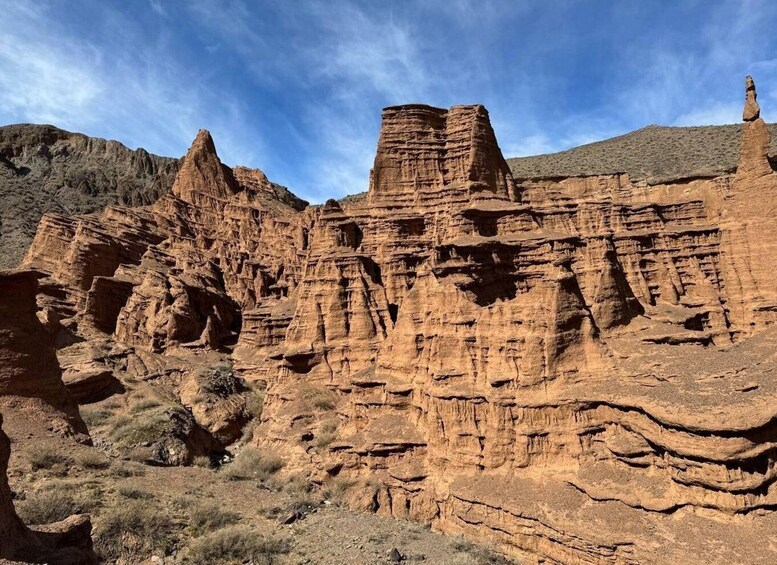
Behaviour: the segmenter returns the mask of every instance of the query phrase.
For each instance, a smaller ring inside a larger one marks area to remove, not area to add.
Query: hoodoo
[[[747,76],[745,82],[746,96],[745,101],[745,105],[743,113],[743,120],[749,122],[757,120],[760,116],[760,108],[757,102],[757,95],[754,81],[751,76]]]
[[[743,141],[739,164],[737,171],[739,175],[755,178],[770,174],[772,170],[768,158],[770,138],[766,124],[760,116],[760,110],[757,100],[756,88],[752,77],[748,76],[746,80],[746,96],[743,114]]]

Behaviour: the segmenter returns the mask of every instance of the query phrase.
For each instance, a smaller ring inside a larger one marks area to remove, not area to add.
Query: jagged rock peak
[[[446,189],[467,192],[486,190],[508,197],[512,191],[512,176],[500,150],[486,110],[482,105],[470,105],[454,106],[447,110],[419,104],[386,107],[382,113],[382,123],[370,186],[370,196],[413,197],[423,199],[434,198]]]
[[[760,114],[760,109],[757,100],[757,94],[755,84],[751,76],[748,75],[745,80],[746,93],[745,104],[743,114],[743,121],[753,121],[759,118]]]
[[[220,199],[226,198],[238,191],[238,186],[230,169],[222,164],[218,156],[211,134],[203,128],[198,133],[187,153],[172,189],[173,194],[184,200],[192,202],[195,194],[200,194]]]

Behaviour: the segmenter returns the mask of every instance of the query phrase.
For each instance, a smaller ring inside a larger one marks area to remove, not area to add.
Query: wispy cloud
[[[413,33],[408,23],[399,22],[376,11],[369,12],[346,2],[334,4],[328,3],[314,3],[313,18],[321,23],[322,40],[319,45],[309,51],[313,72],[311,78],[317,81],[323,79],[331,82],[337,96],[349,102],[357,101],[361,96],[376,94],[391,101],[407,101],[424,96],[435,77],[421,53],[423,38]]]
[[[164,40],[150,41],[137,27],[109,8],[96,11],[103,30],[111,36],[113,43],[110,49],[89,41],[61,24],[51,5],[26,3],[3,2],[1,7],[6,17],[0,19],[0,96],[6,103],[0,114],[7,120],[51,123],[60,127],[102,136],[118,138],[131,146],[143,146],[161,154],[181,155],[201,127],[211,128],[218,134],[221,153],[232,162],[253,159],[259,146],[257,138],[240,125],[246,122],[240,101],[213,90],[201,81],[198,76],[167,56]]]
[[[703,12],[705,17],[699,21],[690,20],[689,36],[676,33],[673,37],[666,31],[657,30],[649,43],[635,42],[625,52],[630,63],[622,66],[615,80],[628,86],[620,88],[616,100],[632,123],[636,120],[667,125],[696,125],[734,123],[741,120],[741,103],[745,74],[755,73],[760,92],[767,93],[777,84],[772,71],[756,73],[770,64],[759,60],[769,49],[777,5],[767,0],[748,0],[741,2],[724,2],[712,4]],[[665,39],[653,42],[656,37]],[[766,117],[770,110],[766,108]]]
[[[160,0],[149,0],[149,3],[154,12],[161,16],[165,17],[168,15],[166,10],[162,4]]]
[[[17,4],[3,5],[4,16],[0,21],[0,89],[4,103],[10,112],[21,114],[35,122],[59,122],[91,121],[91,117],[84,113],[84,109],[95,102],[104,92],[102,84],[90,70],[100,62],[99,50],[91,45],[58,38],[57,48],[45,41],[44,33],[39,26],[45,18],[45,11],[39,4]]]

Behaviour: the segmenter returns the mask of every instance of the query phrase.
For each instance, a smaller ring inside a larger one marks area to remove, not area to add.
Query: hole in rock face
[[[298,374],[308,374],[317,365],[321,362],[321,356],[313,352],[300,352],[293,354],[288,354],[284,356],[285,363],[291,372]]]
[[[396,323],[398,312],[399,305],[395,304],[396,303],[391,303],[388,305],[388,309],[390,317],[393,323]]]
[[[686,320],[683,325],[685,329],[696,331],[703,331],[705,326],[706,313],[701,313],[703,314],[698,314]]]
[[[474,227],[478,235],[485,237],[489,237],[496,236],[498,232],[498,217],[494,216],[486,216],[484,217],[478,217],[473,219]]]
[[[382,270],[380,266],[374,261],[370,258],[366,257],[362,257],[361,260],[363,266],[366,272],[370,277],[374,283],[383,286],[382,274]]]
[[[425,228],[425,221],[423,217],[417,218],[406,219],[399,223],[399,228],[398,232],[400,237],[415,236],[423,235]]]
[[[480,272],[477,277],[470,283],[463,286],[462,289],[472,294],[474,298],[475,303],[481,306],[487,306],[493,304],[499,300],[510,300],[515,298],[517,291],[516,281],[506,273],[501,273],[495,269],[490,271]]]

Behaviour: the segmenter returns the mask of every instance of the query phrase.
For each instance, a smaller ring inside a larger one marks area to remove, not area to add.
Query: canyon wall
[[[251,441],[284,456],[287,472],[303,472],[319,485],[348,484],[347,499],[356,508],[423,522],[436,529],[495,544],[506,554],[528,562],[585,563],[712,562],[750,562],[772,551],[757,542],[775,528],[776,366],[777,281],[771,274],[777,243],[774,215],[777,178],[768,161],[769,132],[757,110],[754,86],[749,80],[739,166],[735,173],[646,183],[623,172],[562,178],[515,179],[502,155],[483,106],[456,106],[448,110],[417,105],[386,108],[368,194],[309,208],[268,181],[261,171],[223,166],[209,134],[201,130],[182,163],[172,190],[149,207],[111,207],[94,216],[45,215],[22,266],[40,276],[39,315],[58,344],[104,339],[116,348],[112,362],[140,379],[159,379],[166,364],[209,352],[223,354],[241,379],[266,385],[265,409]],[[240,435],[232,426],[213,446],[227,445]],[[200,421],[209,430],[228,428]]]

